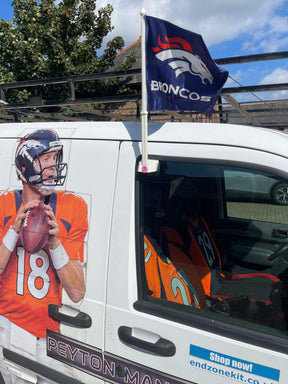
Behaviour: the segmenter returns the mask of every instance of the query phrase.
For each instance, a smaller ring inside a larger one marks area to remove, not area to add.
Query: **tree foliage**
[[[105,36],[112,31],[111,16],[113,9],[111,5],[96,10],[96,0],[62,0],[57,3],[53,0],[14,0],[12,4],[14,8],[13,22],[0,18],[0,82],[4,83],[47,78],[93,73],[105,71],[111,66],[117,53],[123,48],[124,40],[119,36],[108,42],[106,48],[101,56],[97,56],[97,52],[101,47]]]

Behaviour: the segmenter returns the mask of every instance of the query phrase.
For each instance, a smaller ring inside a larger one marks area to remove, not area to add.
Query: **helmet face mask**
[[[36,187],[41,191],[52,193],[56,186],[60,186],[64,184],[67,172],[67,164],[62,162],[63,154],[63,146],[58,137],[57,133],[51,130],[40,130],[24,137],[20,142],[16,151],[15,160],[16,169],[18,177],[24,182],[32,186]],[[43,166],[41,160],[42,156],[51,152],[56,153],[55,161],[47,166]]]

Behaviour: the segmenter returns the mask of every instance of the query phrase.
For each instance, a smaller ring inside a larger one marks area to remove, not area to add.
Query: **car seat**
[[[200,278],[206,297],[208,307],[219,310],[224,310],[236,316],[247,318],[257,321],[269,318],[270,323],[275,322],[275,318],[281,311],[282,284],[279,277],[265,273],[250,273],[233,275],[222,270],[221,256],[207,224],[205,220],[199,213],[200,201],[198,192],[189,180],[184,179],[171,197],[165,219],[165,225],[162,226],[163,236],[161,247],[175,264],[176,254],[176,248],[181,249],[185,252],[194,269],[194,274]]]

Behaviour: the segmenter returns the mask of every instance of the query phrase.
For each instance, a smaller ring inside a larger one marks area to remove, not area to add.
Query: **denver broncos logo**
[[[38,149],[37,150],[45,149],[45,146],[38,141],[34,140],[28,140],[30,141],[22,140],[18,146],[16,156],[20,155],[21,157],[27,156],[27,158],[32,159],[31,161],[33,160],[29,154],[28,150],[34,147]]]
[[[158,41],[159,47],[153,47],[152,50],[156,53],[155,55],[158,60],[163,61],[170,60],[168,64],[175,72],[176,77],[185,72],[189,72],[191,75],[200,77],[202,82],[205,85],[208,81],[211,85],[213,82],[213,77],[205,64],[198,55],[194,53],[190,44],[185,40],[181,38],[169,38],[165,36],[166,43],[162,43],[159,35]]]

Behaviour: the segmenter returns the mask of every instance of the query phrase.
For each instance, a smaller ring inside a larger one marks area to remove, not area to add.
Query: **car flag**
[[[220,67],[213,61],[203,40],[200,35],[186,30],[164,20],[148,16],[145,16],[145,44],[146,66],[147,111],[166,110],[195,111],[203,113],[211,113],[223,86],[226,81],[228,76],[228,72]]]

